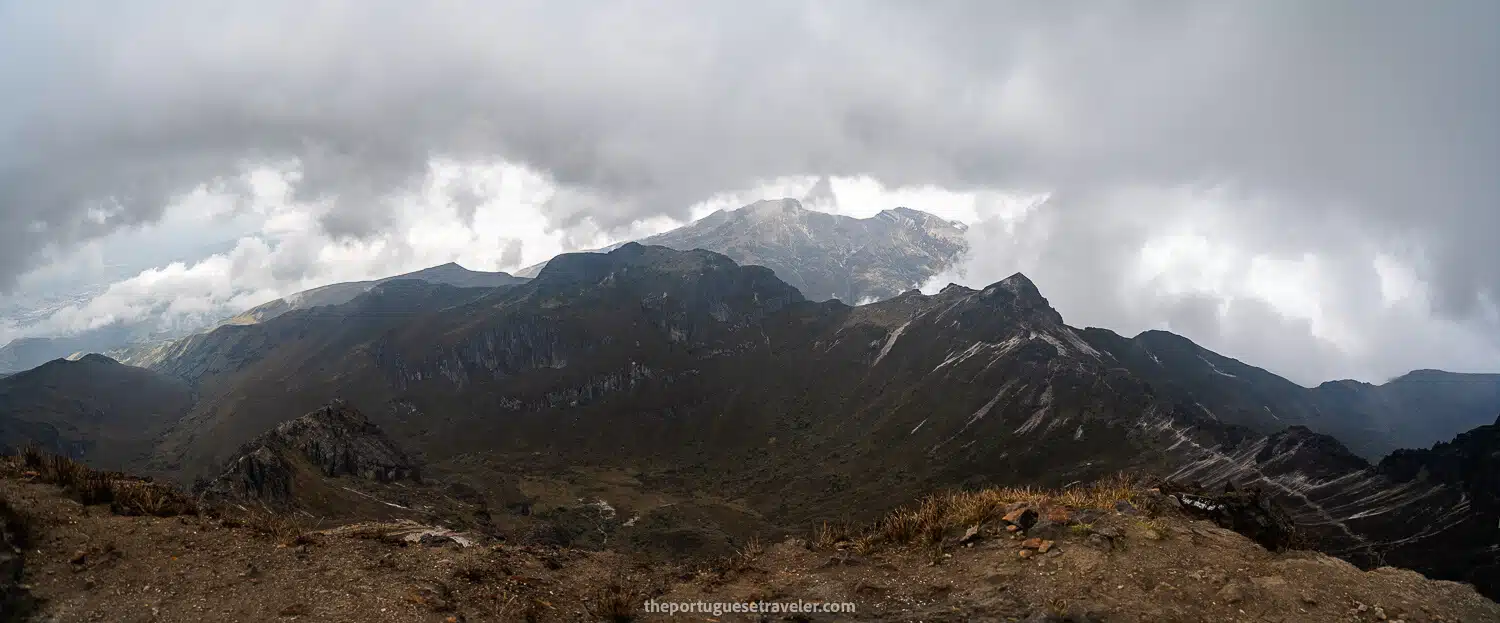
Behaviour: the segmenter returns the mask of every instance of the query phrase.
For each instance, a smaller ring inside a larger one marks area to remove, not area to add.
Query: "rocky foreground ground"
[[[1339,621],[1476,622],[1500,620],[1500,606],[1466,586],[1392,568],[1362,571],[1339,559],[1304,551],[1273,553],[1237,533],[1140,500],[1087,509],[1066,504],[1080,500],[1022,492],[1003,512],[963,528],[965,513],[995,501],[977,495],[938,505],[928,501],[863,532],[824,525],[803,539],[746,544],[738,555],[709,564],[652,565],[617,553],[515,545],[499,539],[398,522],[311,527],[287,517],[228,512],[156,515],[120,515],[140,510],[120,503],[87,505],[13,459],[0,468],[0,503],[7,546],[0,554],[0,588],[6,591],[3,620],[70,621],[659,621]],[[765,616],[650,613],[644,607],[651,598],[659,602],[850,602],[856,613]]]

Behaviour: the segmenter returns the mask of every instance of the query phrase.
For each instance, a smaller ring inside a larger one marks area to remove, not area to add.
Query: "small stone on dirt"
[[[1012,525],[1018,526],[1020,530],[1028,530],[1038,520],[1038,513],[1034,510],[1028,507],[1022,507],[1007,513],[1003,518],[1004,521]]]
[[[1099,533],[1092,533],[1087,539],[1087,544],[1091,546],[1106,552],[1111,551],[1113,547],[1113,540]]]
[[[1013,524],[1012,525],[1008,525],[1006,526],[1006,530],[1010,532],[1016,532],[1020,530],[1020,528]]]
[[[968,528],[959,540],[959,544],[971,544],[980,539],[980,526],[977,524]]]
[[[1018,552],[1018,557],[1022,559],[1027,559],[1032,557],[1034,553],[1031,549],[1023,549]]]
[[[1218,593],[1218,598],[1223,601],[1230,604],[1238,603],[1244,600],[1244,591],[1237,582],[1231,582],[1223,587]]]

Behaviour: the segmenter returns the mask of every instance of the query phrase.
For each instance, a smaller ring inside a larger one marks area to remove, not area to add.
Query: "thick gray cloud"
[[[558,0],[502,3],[292,2],[271,0],[225,7],[196,2],[72,3],[0,2],[0,251],[0,287],[37,261],[38,252],[157,218],[170,196],[263,163],[297,163],[296,199],[329,201],[320,224],[335,236],[365,237],[392,225],[387,197],[422,181],[433,158],[523,161],[565,185],[547,215],[558,228],[588,219],[611,228],[654,214],[685,218],[689,205],[720,190],[752,187],[756,180],[796,174],[871,175],[887,183],[1054,191],[1052,226],[1044,255],[1069,283],[1108,284],[1174,208],[1135,204],[1119,215],[1121,191],[1206,184],[1230,189],[1255,208],[1214,216],[1242,247],[1290,258],[1309,252],[1349,261],[1348,302],[1368,299],[1368,248],[1400,247],[1427,283],[1437,314],[1484,327],[1500,294],[1500,174],[1499,3],[1482,0],[1429,2],[1264,0],[1181,2],[742,2]],[[1077,307],[1136,321],[1118,301],[1068,295]],[[1192,324],[1213,321],[1186,302],[1159,312]]]

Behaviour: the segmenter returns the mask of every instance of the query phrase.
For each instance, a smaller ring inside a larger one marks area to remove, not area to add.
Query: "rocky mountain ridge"
[[[764,267],[739,265],[720,254],[630,244],[607,254],[565,254],[528,283],[500,289],[467,289],[408,281],[387,283],[340,306],[298,311],[254,325],[223,327],[184,348],[159,369],[189,381],[200,396],[192,412],[160,438],[158,471],[208,475],[258,433],[337,395],[357,396],[372,421],[424,457],[431,468],[447,474],[506,474],[582,493],[673,501],[656,506],[686,509],[713,535],[755,525],[791,526],[832,517],[868,519],[935,488],[1024,485],[1060,487],[1126,470],[1165,475],[1214,487],[1229,482],[1262,486],[1278,497],[1317,547],[1365,566],[1396,563],[1440,577],[1464,578],[1496,554],[1459,538],[1482,521],[1457,484],[1400,481],[1306,427],[1264,431],[1265,423],[1138,371],[1143,362],[1182,358],[1102,331],[1070,328],[1029,280],[1018,274],[979,290],[953,285],[932,296],[913,291],[863,307],[807,300]],[[1210,376],[1241,378],[1229,360],[1201,356]],[[564,483],[559,474],[590,474]]]
[[[772,269],[777,277],[815,301],[837,299],[851,305],[885,299],[921,286],[930,278],[954,264],[967,250],[965,225],[910,208],[894,208],[864,219],[824,213],[806,208],[793,198],[760,201],[735,210],[720,210],[681,228],[635,241],[646,246],[662,246],[683,251],[702,249],[720,253],[743,265],[759,265]],[[546,263],[518,271],[519,276],[537,276]]]
[[[276,424],[288,409],[309,411],[331,394],[357,395],[371,407],[371,418],[448,471],[459,460],[513,473],[571,464],[638,469],[658,486],[719,490],[746,501],[755,514],[787,524],[855,512],[880,512],[935,486],[1062,485],[1125,470],[1168,474],[1214,486],[1229,482],[1260,484],[1281,496],[1320,547],[1366,565],[1390,562],[1446,576],[1462,573],[1423,556],[1457,527],[1475,521],[1451,486],[1398,484],[1332,440],[1301,427],[1261,434],[1262,421],[1236,417],[1143,378],[1106,335],[1069,327],[1029,280],[1018,274],[978,291],[953,285],[932,296],[913,292],[861,307],[807,300],[765,268],[738,265],[721,255],[631,244],[607,254],[562,255],[530,282],[469,298],[450,288],[447,295],[358,297],[351,307],[394,306],[408,315],[297,313],[257,325],[220,329],[233,341],[204,340],[173,361],[218,361],[190,377],[209,400],[164,439],[165,470],[219,465],[246,433]]]
[[[221,474],[201,487],[207,495],[232,500],[252,500],[283,507],[293,505],[296,497],[318,480],[345,476],[381,483],[404,481],[420,481],[420,469],[414,461],[360,412],[341,400],[336,401],[308,414],[280,424],[245,445],[225,466]]]

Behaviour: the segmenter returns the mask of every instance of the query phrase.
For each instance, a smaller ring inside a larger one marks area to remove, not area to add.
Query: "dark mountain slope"
[[[1389,447],[1423,447],[1451,439],[1459,433],[1489,423],[1500,410],[1500,374],[1468,374],[1431,370],[1417,370],[1378,386],[1350,381],[1324,383],[1313,390],[1326,411],[1377,430]]]
[[[1429,445],[1485,423],[1500,409],[1500,375],[1455,373],[1427,370],[1413,372],[1381,385],[1347,381],[1328,382],[1310,390],[1267,371],[1212,352],[1181,336],[1163,331],[1148,331],[1128,339],[1105,329],[1090,328],[1081,332],[1093,346],[1109,353],[1136,376],[1178,400],[1195,402],[1218,418],[1268,434],[1289,426],[1302,426],[1334,436],[1359,455],[1373,461],[1399,447]]]
[[[1482,593],[1492,596],[1500,595],[1500,494],[1500,417],[1494,423],[1463,433],[1451,441],[1439,443],[1426,450],[1398,450],[1378,463],[1378,470],[1387,477],[1412,487],[1436,485],[1444,488],[1448,497],[1458,499],[1467,512],[1446,518],[1453,526],[1423,545],[1436,568],[1469,570],[1461,579],[1475,584]]]
[[[54,359],[63,358],[80,351],[102,350],[101,346],[107,347],[125,343],[136,334],[128,325],[116,323],[71,336],[17,338],[0,347],[0,372],[16,372],[33,368]]]
[[[257,306],[227,321],[228,324],[251,324],[265,321],[290,311],[325,306],[341,305],[381,284],[402,280],[413,280],[464,288],[492,288],[513,285],[526,281],[503,272],[489,272],[471,271],[455,263],[449,263],[417,271],[376,280],[333,284],[301,292]]]
[[[88,355],[76,361],[58,360],[0,379],[0,447],[11,451],[32,443],[49,451],[81,459],[97,467],[111,469],[137,468],[144,465],[156,437],[189,411],[193,395],[185,383],[149,370],[127,366],[100,355]]]

